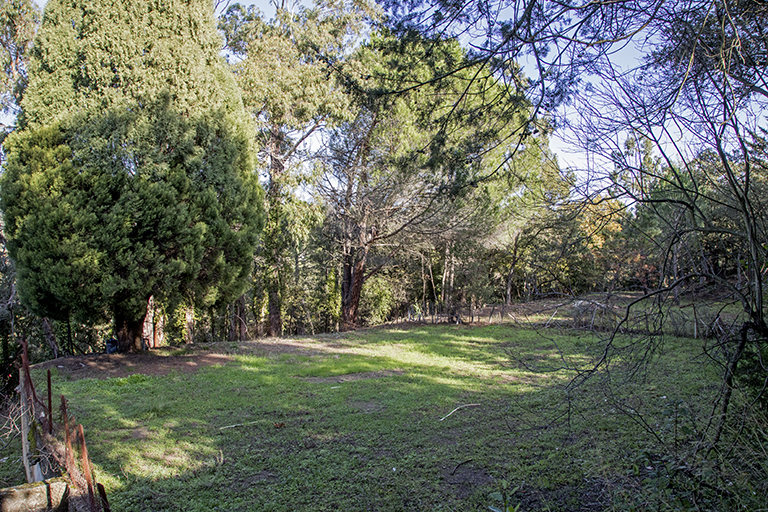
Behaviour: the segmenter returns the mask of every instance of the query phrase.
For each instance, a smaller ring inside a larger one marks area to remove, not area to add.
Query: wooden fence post
[[[34,482],[34,475],[29,461],[30,453],[30,446],[29,435],[30,431],[29,404],[29,397],[27,393],[27,389],[23,366],[19,371],[20,373],[20,384],[19,388],[20,396],[21,428],[22,454],[22,461],[24,466],[26,478],[28,483]]]
[[[111,510],[107,498],[104,486],[100,483],[97,483],[97,487],[103,509],[104,512],[111,512]]]
[[[47,371],[47,381],[48,389],[47,400],[48,398],[47,404],[48,434],[53,436],[53,427],[52,404],[52,391],[51,372],[49,368]]]
[[[69,417],[66,402],[64,395],[61,395],[61,402],[62,422],[64,426],[65,436],[65,466],[68,473],[73,474],[74,458],[69,421]]]
[[[84,432],[82,424],[78,424],[78,432],[81,445],[81,455],[83,472],[86,480],[89,503],[91,510],[96,511],[98,510],[95,500],[95,496],[92,472],[91,466],[85,439],[84,436]]]

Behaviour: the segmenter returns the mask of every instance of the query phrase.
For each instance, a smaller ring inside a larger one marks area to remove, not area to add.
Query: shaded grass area
[[[10,487],[26,483],[24,467],[22,461],[22,448],[20,426],[20,414],[18,402],[7,397],[0,397],[0,488]]]
[[[428,326],[374,329],[343,335],[292,341],[293,350],[272,350],[275,340],[218,346],[231,354],[231,362],[187,374],[72,380],[54,372],[54,388],[70,400],[72,412],[85,427],[90,453],[114,510],[129,511],[447,510],[455,511],[487,510],[505,480],[518,489],[511,498],[528,510],[607,510],[642,485],[648,448],[659,441],[618,408],[643,407],[645,419],[663,429],[670,403],[683,403],[695,414],[705,414],[707,393],[718,377],[696,358],[697,348],[690,340],[672,340],[656,357],[645,378],[616,390],[597,377],[575,388],[569,385],[580,369],[588,368],[602,353],[602,342],[591,334],[578,332],[546,333],[504,325],[482,327]],[[617,358],[612,373],[637,371]]]

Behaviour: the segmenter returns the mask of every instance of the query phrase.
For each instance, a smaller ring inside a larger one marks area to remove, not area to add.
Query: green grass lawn
[[[208,348],[231,354],[230,362],[189,373],[104,379],[75,379],[54,370],[54,390],[70,400],[70,410],[85,427],[90,454],[114,511],[406,511],[415,510],[480,511],[496,505],[505,484],[512,505],[521,504],[520,510],[597,510],[661,504],[665,497],[637,493],[654,485],[653,452],[660,446],[686,442],[685,418],[710,413],[709,393],[717,384],[717,375],[697,357],[701,349],[695,340],[672,340],[660,347],[650,367],[633,367],[629,341],[605,372],[576,387],[569,385],[580,369],[588,368],[603,352],[603,342],[591,334],[575,331],[535,331],[507,325],[476,327],[433,325],[383,328],[290,341],[292,350],[273,350],[281,341],[265,340],[239,344],[218,344]],[[656,435],[640,427],[644,421]]]

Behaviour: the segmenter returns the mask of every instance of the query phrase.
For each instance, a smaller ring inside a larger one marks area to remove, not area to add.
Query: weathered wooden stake
[[[23,371],[19,378],[24,377],[21,381],[22,386],[27,386],[27,391],[28,395],[32,400],[32,409],[38,401],[33,383],[31,379],[29,360],[28,356],[27,341],[25,337],[21,338],[22,352],[22,369]]]
[[[100,483],[97,483],[97,487],[99,495],[100,496],[103,509],[104,512],[111,512],[111,511],[107,498],[104,486]]]
[[[68,473],[72,474],[72,469],[74,465],[74,458],[69,423],[69,419],[66,402],[64,395],[61,395],[61,403],[62,421],[64,426],[65,436],[65,466]]]
[[[48,430],[48,434],[51,435],[53,434],[53,427],[52,404],[52,393],[51,372],[49,368],[47,371],[47,378],[48,392],[47,399],[48,397],[47,408]]]
[[[28,408],[29,404],[29,399],[26,384],[24,378],[24,367],[19,369],[20,375],[20,384],[19,388],[20,396],[21,422],[22,459],[28,484],[34,482],[34,477],[29,459],[30,455],[30,446],[29,437],[30,427],[29,414],[30,412]]]
[[[90,461],[84,436],[84,432],[82,424],[78,424],[78,432],[81,445],[81,455],[83,472],[86,480],[89,502],[91,509],[95,511],[98,510],[95,500],[95,496],[92,473]]]

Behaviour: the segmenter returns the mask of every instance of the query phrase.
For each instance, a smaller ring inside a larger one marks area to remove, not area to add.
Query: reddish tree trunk
[[[281,315],[282,303],[281,291],[282,275],[282,260],[287,247],[286,234],[282,232],[282,224],[284,220],[283,201],[283,187],[282,178],[285,167],[280,151],[284,141],[284,134],[279,126],[272,126],[270,131],[271,135],[266,149],[270,159],[269,180],[266,190],[266,210],[267,218],[263,235],[263,242],[265,247],[269,321],[268,335],[272,337],[278,337],[282,335],[282,319]]]
[[[248,335],[247,331],[246,316],[246,300],[245,295],[243,295],[233,303],[231,307],[232,314],[231,314],[229,334],[229,341],[242,341],[246,340]]]
[[[357,258],[354,250],[345,258],[343,271],[342,294],[342,330],[346,331],[354,329],[357,324],[358,311],[361,294],[365,278],[364,274],[367,256],[368,248],[367,246],[360,250],[361,256]]]
[[[118,342],[118,352],[122,353],[131,352],[137,352],[142,350],[142,342],[144,322],[146,315],[146,309],[140,318],[131,318],[123,314],[123,312],[115,312],[115,332]]]

